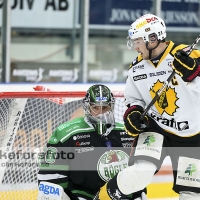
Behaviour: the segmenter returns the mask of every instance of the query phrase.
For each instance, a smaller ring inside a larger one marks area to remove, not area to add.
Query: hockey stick
[[[163,85],[158,92],[157,91],[155,96],[146,108],[143,113],[141,117],[143,119],[145,115],[146,115],[149,110],[157,100],[162,92],[164,91],[166,87],[167,87],[174,76],[175,75],[175,71],[173,70],[171,74],[168,78],[164,83]],[[187,55],[189,55],[192,51],[196,45],[199,41],[200,39],[200,35],[198,35],[198,36],[195,40],[194,42],[186,52]]]

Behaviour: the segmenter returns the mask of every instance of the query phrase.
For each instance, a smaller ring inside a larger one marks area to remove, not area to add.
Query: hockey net
[[[37,174],[39,169],[38,162],[38,156],[47,142],[55,128],[59,125],[74,118],[84,115],[81,104],[81,100],[85,94],[85,92],[55,92],[47,90],[49,91],[21,92],[4,92],[0,93],[0,105],[1,109],[0,116],[0,192],[0,200],[35,200],[37,196]],[[123,94],[122,92],[113,92],[116,99],[115,102],[115,108],[114,112],[116,121],[123,123],[122,117],[125,110]]]

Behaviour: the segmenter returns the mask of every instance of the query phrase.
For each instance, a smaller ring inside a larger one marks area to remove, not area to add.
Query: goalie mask
[[[85,97],[83,100],[83,107],[85,114],[91,123],[98,129],[98,133],[102,135],[103,134],[105,134],[109,126],[108,125],[113,126],[111,127],[115,126],[114,114],[113,113],[114,107],[114,103],[115,101],[113,95],[109,89],[109,88],[104,85],[97,84],[90,87],[87,92]]]
[[[134,40],[136,40],[138,38],[142,38],[143,40],[146,44],[147,45],[149,41],[158,40],[159,42],[165,39],[166,37],[166,27],[164,21],[160,18],[152,14],[146,14],[137,19],[136,21],[132,23],[128,31],[127,44],[128,49],[133,49],[134,47]]]

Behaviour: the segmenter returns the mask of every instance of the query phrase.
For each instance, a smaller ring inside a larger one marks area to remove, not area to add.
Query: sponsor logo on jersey
[[[97,170],[100,177],[100,178],[106,182],[110,180],[112,178],[120,171],[121,171],[127,167],[128,167],[129,156],[123,151],[119,150],[112,150],[105,152],[99,159],[99,160],[97,164]]]
[[[136,72],[137,69],[142,70],[140,69],[144,69],[144,65],[139,65],[135,66],[132,68],[133,72]]]
[[[83,139],[88,138],[91,136],[88,134],[86,135],[79,135],[73,136],[73,140]]]
[[[147,75],[145,74],[140,74],[142,75],[134,76],[133,75],[133,80],[136,81],[144,79],[147,79]]]
[[[121,141],[132,141],[136,138],[130,137],[128,138],[121,138]]]
[[[124,131],[125,132],[120,132],[120,135],[126,135],[128,134]]]
[[[159,113],[162,115],[164,112],[171,116],[175,113],[177,108],[179,108],[176,103],[178,99],[177,94],[175,91],[175,88],[171,88],[169,85],[168,87],[166,87],[160,95],[156,102],[154,104]],[[158,91],[161,89],[164,83],[165,82],[160,82],[159,78],[156,83],[150,88],[150,94],[152,98],[153,99]]]
[[[122,143],[123,147],[126,148],[131,148],[132,147],[132,143]]]
[[[150,78],[151,77],[157,76],[164,75],[168,72],[164,71],[159,71],[161,72],[149,73]]]
[[[172,67],[172,61],[169,61],[168,64],[169,67]],[[169,71],[168,72],[169,74]]]
[[[54,163],[57,157],[57,153],[58,153],[56,148],[54,147],[48,147],[45,152],[45,160],[46,162],[51,164]]]
[[[56,198],[60,196],[61,194],[60,188],[53,186],[49,184],[44,184],[40,183],[39,187],[39,191],[43,192],[45,194],[50,195],[48,194],[52,195],[57,196]]]
[[[58,130],[60,131],[66,128],[68,128],[68,127],[73,125],[76,124],[82,123],[82,120],[77,120],[79,121],[75,121],[70,123],[61,124],[63,125],[58,126]],[[69,130],[65,131],[68,132],[68,131]]]
[[[84,153],[85,152],[94,151],[94,147],[93,146],[91,147],[86,147],[78,149],[75,149],[75,152],[78,153]]]
[[[173,63],[174,58],[172,57],[168,58],[166,58],[166,61],[172,61]]]
[[[90,144],[90,142],[83,142],[77,141],[76,144],[76,146],[85,146]]]
[[[189,123],[188,121],[184,121],[176,122],[174,118],[168,119],[161,116],[157,116],[155,113],[151,113],[151,117],[158,122],[164,125],[178,130],[179,131],[180,131],[184,130],[189,129]]]

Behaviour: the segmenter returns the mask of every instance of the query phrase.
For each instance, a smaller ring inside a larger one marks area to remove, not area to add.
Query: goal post
[[[0,200],[35,200],[37,195],[37,174],[39,169],[38,164],[38,155],[43,149],[54,130],[61,124],[80,116],[84,115],[82,107],[82,99],[87,91],[62,92],[48,91],[35,91],[33,92],[0,92],[0,105],[1,109],[0,116],[0,193]],[[116,121],[123,123],[123,114],[126,108],[124,102],[123,92],[117,91],[113,93],[115,97],[115,107],[114,112]]]

